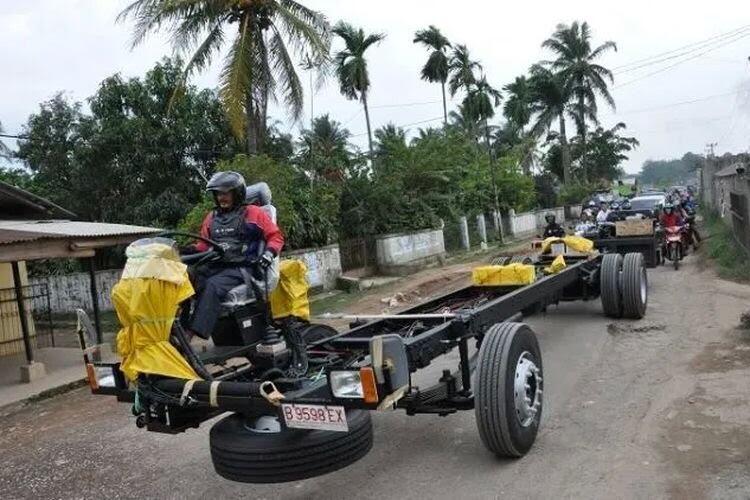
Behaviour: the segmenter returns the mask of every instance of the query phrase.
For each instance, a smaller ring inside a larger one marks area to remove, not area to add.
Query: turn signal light
[[[360,378],[363,391],[363,398],[366,403],[377,403],[379,399],[377,390],[377,386],[373,369],[370,367],[364,367],[360,369]]]

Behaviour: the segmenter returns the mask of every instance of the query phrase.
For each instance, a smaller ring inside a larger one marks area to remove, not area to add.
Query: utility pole
[[[707,157],[712,158],[715,156],[715,148],[718,144],[717,142],[713,142],[711,143],[707,143],[706,146],[706,151]]]

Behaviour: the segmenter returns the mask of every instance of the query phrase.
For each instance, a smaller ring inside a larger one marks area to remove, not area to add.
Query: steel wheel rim
[[[540,370],[532,360],[532,355],[528,351],[524,351],[519,358],[515,368],[514,379],[514,406],[516,417],[520,426],[525,428],[531,426],[536,419],[541,407],[542,399],[542,379]]]

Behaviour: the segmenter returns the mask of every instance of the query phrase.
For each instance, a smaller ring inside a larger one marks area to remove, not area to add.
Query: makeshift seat
[[[272,196],[271,191],[267,183],[263,182],[259,182],[251,185],[246,188],[246,194],[245,203],[258,206],[264,210],[275,224],[277,220],[277,213],[276,209],[271,202]],[[221,306],[230,309],[246,305],[255,301],[255,295],[252,287],[245,283],[233,288],[227,294]],[[267,276],[267,289],[269,293],[275,289],[279,279],[279,258],[277,257],[269,268]],[[260,289],[265,291],[265,284],[261,281],[259,281]],[[259,258],[265,249],[262,245],[259,248]]]

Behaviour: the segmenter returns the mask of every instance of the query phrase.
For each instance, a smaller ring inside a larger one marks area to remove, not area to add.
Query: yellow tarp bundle
[[[118,354],[122,357],[121,368],[127,379],[134,381],[139,373],[161,375],[185,379],[196,379],[200,378],[169,341],[170,332],[179,303],[193,295],[194,291],[188,278],[186,266],[181,261],[172,241],[161,238],[139,240],[131,244],[125,252],[128,258],[121,280],[113,287],[112,300],[122,328],[118,333],[116,343]]]
[[[277,319],[292,316],[304,319],[309,321],[310,315],[310,311],[308,297],[307,295],[309,287],[306,277],[307,272],[307,268],[304,262],[299,260],[281,260],[279,270],[280,276],[278,285],[270,295],[270,301],[273,317]]]
[[[564,255],[558,255],[552,262],[549,266],[544,269],[545,272],[549,274],[555,274],[563,270],[567,265],[563,256]]]
[[[535,266],[531,265],[516,263],[503,266],[494,265],[477,267],[472,270],[472,280],[474,285],[483,286],[513,286],[530,284],[534,282],[536,278]]]
[[[542,244],[542,253],[546,253],[550,252],[552,245],[556,243],[564,243],[569,248],[577,252],[584,253],[589,253],[593,251],[594,245],[592,241],[579,236],[569,235],[562,238],[551,237],[544,240]]]

